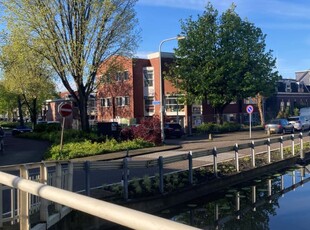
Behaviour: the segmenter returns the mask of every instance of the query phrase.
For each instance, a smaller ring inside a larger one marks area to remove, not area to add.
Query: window
[[[111,98],[100,98],[100,106],[103,107],[108,107],[112,105],[111,102]]]
[[[128,71],[124,71],[123,74],[123,80],[128,80],[129,78],[129,76]]]
[[[145,105],[145,112],[148,113],[154,113],[154,104],[153,106],[154,97],[145,97],[145,101],[144,99]]]
[[[198,115],[202,114],[202,106],[200,105],[193,105],[192,108],[192,114],[195,114],[197,115],[200,114]]]
[[[167,96],[165,102],[165,107],[167,112],[177,112],[184,111],[184,104],[180,102],[180,99],[178,99],[178,96]]]
[[[126,97],[117,97],[115,98],[116,102],[116,106],[122,106],[129,105],[129,96],[124,96]]]
[[[121,81],[122,79],[122,73],[120,72],[119,71],[116,75],[116,81]]]
[[[122,99],[124,99],[124,105],[129,105],[129,98],[130,97],[126,96]]]
[[[122,97],[117,97],[115,98],[116,102],[116,106],[122,106]]]
[[[116,76],[115,80],[116,78],[116,81],[128,80],[129,76],[128,75],[128,71],[123,71],[125,72],[117,72]]]
[[[144,70],[143,72],[144,82],[144,86],[147,87],[152,87],[153,85],[153,70]]]

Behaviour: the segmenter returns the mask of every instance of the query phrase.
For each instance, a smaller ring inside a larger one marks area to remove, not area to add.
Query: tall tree
[[[218,122],[222,123],[222,114],[225,107],[232,102],[249,97],[253,97],[258,94],[267,94],[262,85],[270,85],[269,92],[278,78],[278,74],[274,71],[275,65],[275,60],[272,56],[272,51],[265,52],[265,36],[259,28],[255,27],[253,23],[241,19],[235,11],[235,6],[233,5],[226,11],[219,16],[218,11],[209,3],[206,8],[205,12],[195,21],[191,18],[181,22],[182,35],[186,37],[186,39],[179,41],[179,47],[175,50],[176,60],[170,71],[181,80],[179,86],[189,94],[202,99],[207,99],[211,105],[215,108],[218,114]]]
[[[22,111],[23,104],[28,109],[32,123],[35,125],[38,115],[39,110],[44,101],[54,95],[55,95],[55,85],[53,81],[53,73],[42,57],[37,55],[33,50],[29,48],[32,45],[24,37],[23,30],[17,29],[12,29],[12,33],[7,38],[7,43],[3,46],[1,48],[0,62],[3,69],[3,85],[7,91],[16,96],[9,99],[18,101],[18,107],[21,125],[23,125],[23,109]]]
[[[47,1],[35,0],[31,1],[25,0],[8,0],[4,3],[10,13],[11,19],[17,22],[28,26],[31,30],[30,36],[34,37],[39,45],[34,48],[50,62],[64,86],[74,98],[79,108],[82,130],[89,131],[89,125],[87,111],[87,103],[89,95],[96,87],[95,77],[101,62],[115,55],[129,55],[136,47],[139,31],[134,30],[137,23],[135,16],[134,6],[137,0],[53,0]]]

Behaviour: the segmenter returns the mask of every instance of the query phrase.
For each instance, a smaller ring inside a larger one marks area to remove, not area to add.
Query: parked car
[[[293,124],[295,130],[301,131],[308,130],[310,129],[310,122],[308,118],[309,117],[303,116],[293,116],[288,118],[289,123]]]
[[[181,125],[177,123],[166,123],[164,129],[165,136],[168,138],[172,137],[181,138],[181,137],[184,133]]]
[[[265,125],[265,132],[268,133],[268,132],[271,133],[294,133],[294,128],[293,124],[289,123],[287,119],[273,119]]]
[[[13,129],[12,130],[12,134],[13,136],[17,135],[21,133],[32,132],[32,129],[26,126],[19,126]]]

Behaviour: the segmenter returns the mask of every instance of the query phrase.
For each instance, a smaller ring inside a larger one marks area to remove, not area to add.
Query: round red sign
[[[62,117],[65,117],[71,115],[72,111],[72,107],[71,104],[64,104],[59,107],[59,112]]]

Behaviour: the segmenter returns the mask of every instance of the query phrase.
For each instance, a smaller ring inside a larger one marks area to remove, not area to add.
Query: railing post
[[[67,189],[69,191],[73,191],[73,178],[74,170],[74,166],[72,162],[69,162],[68,165],[68,178],[67,182],[68,180]]]
[[[128,159],[126,156],[123,160],[123,186],[124,198],[127,202],[129,196],[128,187],[129,172],[128,165]]]
[[[84,164],[85,180],[85,194],[88,196],[90,196],[90,163],[89,161],[85,161]]]
[[[192,152],[191,150],[188,154],[189,171],[189,182],[192,186],[193,182],[193,169],[192,156]]]
[[[159,190],[161,194],[164,193],[164,180],[163,165],[163,158],[161,155],[158,159],[159,175]]]
[[[251,165],[253,168],[256,167],[255,160],[255,144],[253,140],[251,143]]]
[[[267,141],[267,163],[270,164],[271,162],[271,153],[270,142],[270,138],[268,138]]]
[[[303,144],[303,135],[302,131],[299,135],[300,143],[300,158],[303,159],[304,159],[305,155],[304,157]]]
[[[40,207],[40,221],[45,222],[49,221],[48,220],[48,200],[41,198]],[[47,184],[48,175],[48,171],[46,166],[44,162],[40,163],[40,183],[43,184]]]
[[[19,191],[19,216],[20,226],[20,230],[28,230],[30,229],[29,216],[29,212],[30,206],[29,208],[30,200],[29,195],[27,192],[20,190]],[[29,179],[29,172],[26,166],[25,165],[21,165],[20,168],[20,177],[27,180]]]
[[[234,151],[235,149],[235,163],[236,171],[239,172],[239,149],[238,144],[235,144]]]
[[[62,168],[61,163],[58,162],[56,165],[56,187],[62,189]],[[62,206],[61,204],[56,203],[55,206],[55,210],[59,212],[61,212]]]
[[[217,178],[218,174],[217,159],[217,151],[216,147],[214,147],[212,153],[213,151],[213,166],[214,174]]]
[[[295,149],[294,138],[294,134],[291,134],[291,138],[292,144],[291,142],[292,153],[293,157],[295,154]]]
[[[281,136],[280,139],[280,152],[281,160],[285,159],[284,158],[283,147],[283,136]]]

